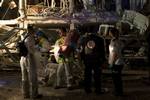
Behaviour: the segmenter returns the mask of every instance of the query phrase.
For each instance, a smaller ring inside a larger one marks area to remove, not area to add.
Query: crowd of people
[[[60,37],[55,43],[54,46],[54,56],[55,60],[58,65],[56,73],[56,83],[54,88],[57,89],[62,88],[61,83],[61,79],[62,75],[66,77],[66,86],[68,90],[72,90],[74,85],[73,84],[74,79],[73,78],[73,67],[74,62],[76,59],[84,65],[83,85],[86,94],[92,93],[92,79],[94,79],[94,90],[96,94],[103,94],[105,91],[102,90],[101,82],[102,68],[104,65],[108,65],[110,70],[111,70],[114,87],[114,94],[117,96],[122,96],[123,94],[123,85],[122,78],[121,76],[124,63],[122,56],[123,44],[120,40],[119,35],[119,31],[115,28],[111,28],[109,31],[109,35],[111,39],[109,46],[109,56],[107,60],[105,49],[105,42],[103,38],[96,33],[90,33],[80,34],[80,32],[76,29],[72,29],[68,31],[67,30],[65,27],[61,28],[57,31]],[[28,26],[28,31],[25,37],[24,36],[25,46],[26,46],[28,50],[28,54],[25,56],[21,56],[20,61],[21,70],[22,76],[22,91],[24,98],[38,98],[43,96],[39,94],[38,87],[38,79],[37,70],[39,66],[42,66],[45,70],[45,67],[48,62],[49,53],[52,48],[49,43],[47,39],[42,31],[35,31],[33,27],[34,26]],[[46,59],[44,60],[44,64],[39,64],[39,60],[38,53],[39,51],[47,55]],[[66,73],[62,74],[62,70],[66,71],[64,72]]]

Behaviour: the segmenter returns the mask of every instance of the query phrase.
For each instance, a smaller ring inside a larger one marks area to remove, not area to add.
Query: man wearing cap
[[[34,38],[35,33],[33,27],[34,26],[28,26],[28,32],[26,37],[24,41],[25,41],[25,46],[27,47],[28,51],[28,52],[27,56],[21,56],[20,63],[22,75],[22,91],[24,98],[38,98],[42,96],[38,94],[38,88],[37,73],[37,64],[38,66],[36,56],[35,41],[35,36]]]

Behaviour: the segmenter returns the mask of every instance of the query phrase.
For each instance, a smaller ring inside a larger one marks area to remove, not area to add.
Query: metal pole
[[[5,0],[1,0],[0,4],[0,8],[1,7],[4,1]]]
[[[10,8],[10,6],[9,6],[6,11],[2,18],[2,21],[4,19]]]
[[[56,4],[55,1],[56,0],[51,0],[51,8],[54,8]]]
[[[26,12],[27,4],[27,0],[19,0],[19,11],[20,15],[19,20],[20,18],[19,27],[19,28],[24,29],[28,28],[27,27],[27,23],[25,23],[26,17]],[[23,35],[24,31],[22,29],[20,32],[21,39],[23,39]]]

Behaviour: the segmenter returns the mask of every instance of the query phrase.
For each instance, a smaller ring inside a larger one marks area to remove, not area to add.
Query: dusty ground
[[[70,91],[66,90],[65,88],[57,90],[53,89],[52,87],[48,87],[40,86],[40,88],[39,89],[41,94],[43,94],[43,98],[36,100],[84,100],[82,99],[87,100],[150,100],[150,84],[143,82],[147,79],[141,78],[145,75],[147,75],[148,74],[144,74],[142,75],[125,75],[123,76],[124,82],[125,97],[117,97],[113,95],[112,94],[112,88],[111,77],[110,79],[109,75],[104,77],[105,78],[103,81],[103,87],[107,88],[109,91],[106,93],[102,95],[98,96],[97,95],[93,93],[89,95],[85,94],[82,88],[77,89]],[[0,71],[0,100],[24,100],[22,97],[20,88],[21,80],[21,75],[19,71]],[[136,73],[145,73],[140,71]]]

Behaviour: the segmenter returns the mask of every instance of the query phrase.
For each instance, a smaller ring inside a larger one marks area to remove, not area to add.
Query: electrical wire
[[[8,12],[10,8],[10,4],[3,16],[2,19],[3,20]]]

